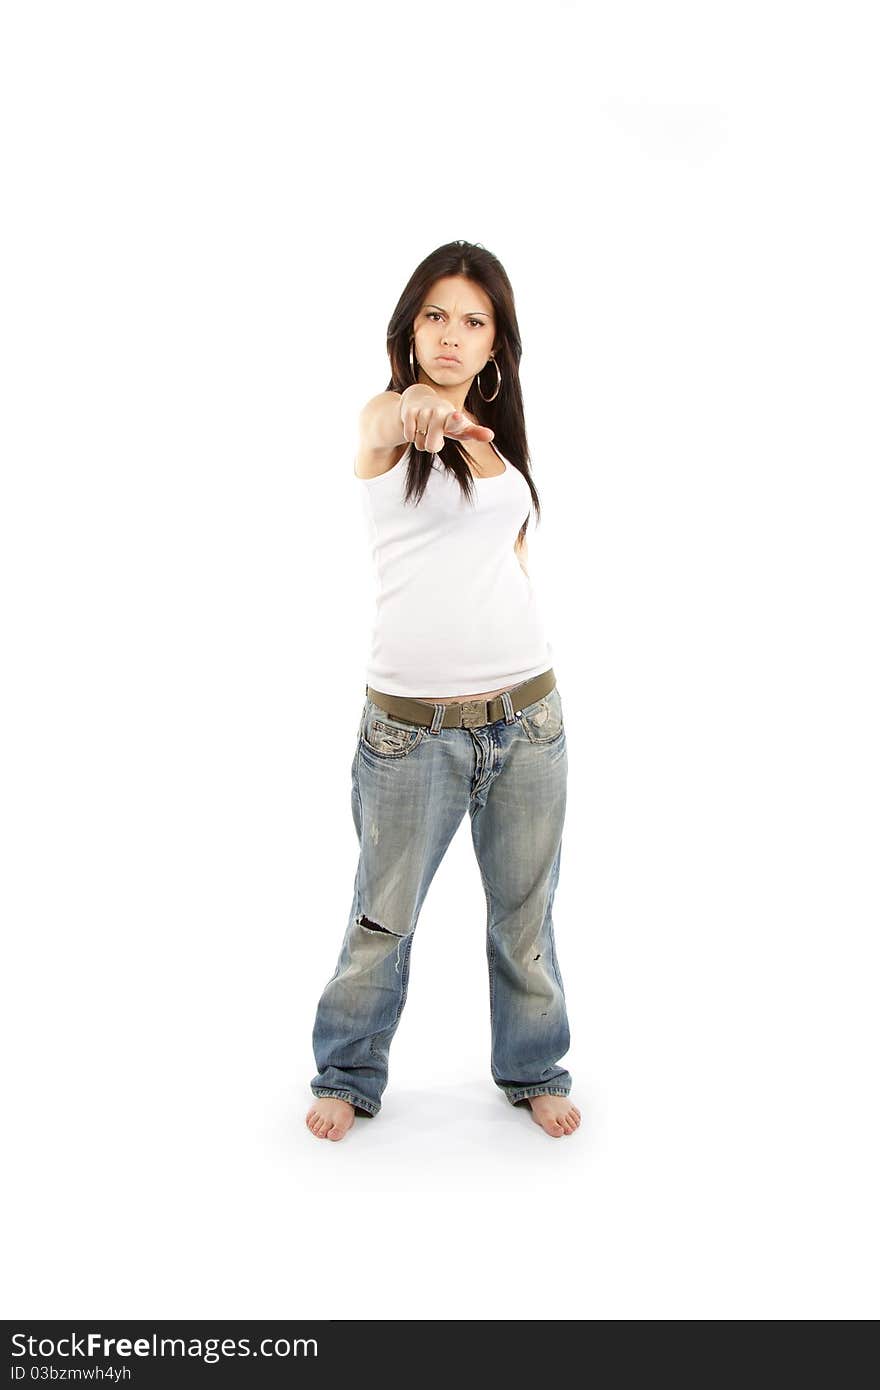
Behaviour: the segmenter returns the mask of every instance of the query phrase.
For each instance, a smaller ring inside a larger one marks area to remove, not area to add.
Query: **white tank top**
[[[532,508],[531,494],[523,475],[502,456],[506,471],[489,479],[473,476],[475,496],[473,504],[464,497],[458,480],[436,460],[420,503],[403,503],[411,444],[394,467],[375,478],[359,478],[378,586],[375,619],[365,678],[373,688],[389,694],[419,697],[476,693],[518,683],[552,667],[552,650],[545,637],[532,586],[513,549],[518,532]]]

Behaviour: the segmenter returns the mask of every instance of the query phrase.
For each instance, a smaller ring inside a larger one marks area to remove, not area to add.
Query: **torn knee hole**
[[[396,934],[391,932],[386,928],[374,922],[362,914],[357,919],[358,924],[366,929],[381,932],[388,934]]]

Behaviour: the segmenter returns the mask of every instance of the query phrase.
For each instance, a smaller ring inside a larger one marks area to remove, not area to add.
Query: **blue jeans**
[[[312,1034],[317,1072],[310,1085],[314,1096],[336,1096],[352,1103],[357,1113],[377,1115],[388,1077],[389,1049],[405,1004],[413,935],[428,888],[466,810],[470,816],[472,839],[486,895],[492,1078],[514,1105],[540,1094],[569,1095],[572,1076],[558,1064],[570,1045],[564,990],[556,954],[551,911],[559,874],[567,778],[566,735],[558,686],[516,714],[515,688],[505,717],[481,727],[431,729],[391,716],[367,698],[364,704],[352,768],[352,813],[361,848],[349,918],[335,972],[322,991]]]

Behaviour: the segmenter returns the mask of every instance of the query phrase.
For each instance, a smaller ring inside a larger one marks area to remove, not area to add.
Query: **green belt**
[[[502,695],[487,699],[475,699],[445,704],[440,727],[480,727],[505,717]],[[386,713],[415,724],[429,726],[434,723],[435,704],[426,705],[415,699],[382,693],[366,684],[366,696]],[[552,668],[508,690],[515,716],[524,708],[546,695],[556,686],[556,680]],[[437,700],[436,706],[445,703]]]

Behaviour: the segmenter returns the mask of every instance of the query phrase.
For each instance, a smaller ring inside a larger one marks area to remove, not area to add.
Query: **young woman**
[[[576,1131],[581,1113],[570,1101],[571,1075],[558,1063],[569,1047],[569,1028],[550,915],[559,873],[567,773],[566,739],[561,701],[527,570],[525,536],[532,504],[539,520],[541,506],[530,473],[518,367],[522,352],[512,288],[500,261],[481,246],[461,241],[439,247],[417,267],[399,300],[387,332],[392,381],[362,411],[355,474],[364,499],[379,587],[366,691],[352,770],[352,811],[361,848],[350,915],[334,974],[321,994],[313,1031],[316,1073],[306,1123],[316,1137],[341,1140],[357,1115],[376,1116],[387,1081],[390,1045],[405,1005],[413,933],[430,883],[466,810],[486,896],[492,1078],[513,1105],[529,1105],[534,1120],[554,1138]]]

